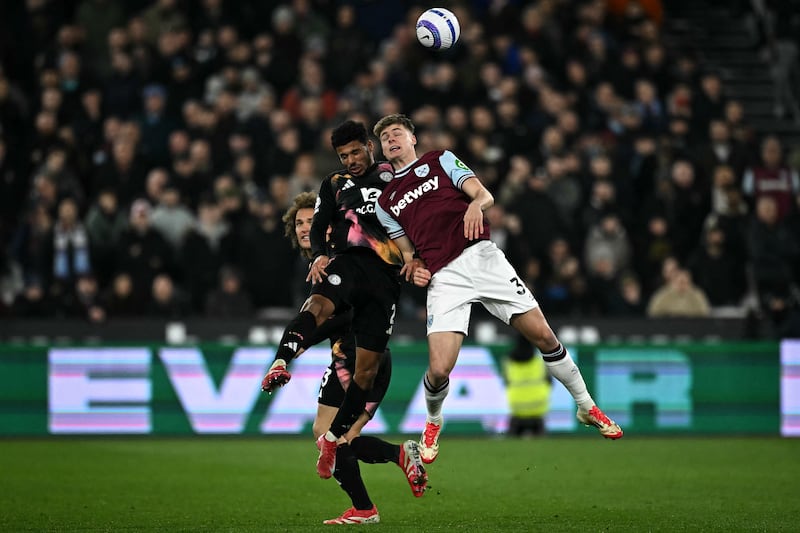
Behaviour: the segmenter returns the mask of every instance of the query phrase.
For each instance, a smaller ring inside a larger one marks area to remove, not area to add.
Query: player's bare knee
[[[312,426],[312,431],[315,439],[317,439],[322,435],[328,431],[329,425],[327,426],[317,419],[314,422]]]
[[[520,315],[514,316],[511,321],[511,325],[521,333],[529,341],[541,351],[545,352],[549,352],[557,348],[559,341],[542,314],[540,310],[536,308]]]
[[[428,376],[429,380],[434,387],[442,384],[449,378],[449,375],[453,368],[453,365],[440,361],[431,361],[428,371]]]
[[[318,295],[313,294],[306,300],[301,309],[301,312],[306,311],[314,315],[317,325],[319,325],[330,317],[334,310],[333,304],[328,299]]]

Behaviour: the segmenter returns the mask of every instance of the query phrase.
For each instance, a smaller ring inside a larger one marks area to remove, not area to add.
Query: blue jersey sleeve
[[[456,187],[460,190],[464,182],[469,178],[475,176],[475,173],[449,150],[445,150],[439,158],[441,166]]]
[[[380,206],[379,202],[375,202],[376,215],[379,221],[383,226],[391,239],[399,238],[405,234],[404,230],[396,220]]]

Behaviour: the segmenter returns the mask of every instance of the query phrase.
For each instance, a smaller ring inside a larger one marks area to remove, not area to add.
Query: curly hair
[[[303,255],[310,259],[311,255],[310,251],[301,248],[295,231],[295,219],[297,214],[300,209],[309,208],[314,208],[316,203],[317,196],[315,192],[306,192],[298,194],[294,199],[293,203],[282,217],[282,221],[284,222],[285,236],[290,239],[293,248],[300,249]]]

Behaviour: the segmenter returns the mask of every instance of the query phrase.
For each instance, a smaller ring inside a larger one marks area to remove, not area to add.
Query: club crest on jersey
[[[342,281],[340,276],[336,274],[332,274],[327,277],[328,282],[332,285],[336,286],[340,285]]]
[[[393,179],[393,173],[388,171],[384,171],[379,174],[379,178],[383,181],[388,183],[389,182]]]
[[[426,176],[429,174],[430,168],[428,164],[424,164],[424,165],[418,167],[414,169],[415,174],[419,177],[421,178]]]

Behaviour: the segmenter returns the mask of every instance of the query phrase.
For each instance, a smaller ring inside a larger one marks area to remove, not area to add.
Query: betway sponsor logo
[[[427,180],[417,187],[406,192],[398,202],[389,208],[395,217],[399,216],[400,212],[406,207],[412,203],[423,194],[430,191],[438,190],[439,186],[439,179],[437,175]]]

